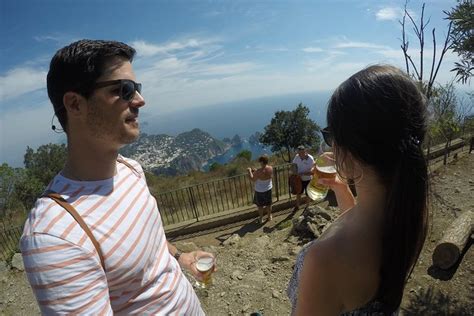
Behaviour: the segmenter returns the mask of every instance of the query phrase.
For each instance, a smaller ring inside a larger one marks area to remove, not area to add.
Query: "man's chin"
[[[121,140],[121,142],[123,145],[124,146],[130,144],[134,142],[138,139],[140,133],[139,129],[136,129],[136,131],[130,131],[124,135],[123,136]]]

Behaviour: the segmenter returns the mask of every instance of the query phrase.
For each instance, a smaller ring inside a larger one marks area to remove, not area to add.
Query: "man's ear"
[[[85,110],[85,98],[81,95],[75,92],[66,92],[63,97],[63,103],[69,115],[76,116],[78,116],[82,114]]]

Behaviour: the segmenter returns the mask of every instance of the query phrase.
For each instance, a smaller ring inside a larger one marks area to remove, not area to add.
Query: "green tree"
[[[428,104],[428,108],[430,116],[429,129],[429,135],[433,138],[445,142],[445,149],[446,153],[451,141],[455,138],[459,136],[462,127],[466,124],[466,120],[472,109],[472,104],[464,99],[459,97],[455,89],[453,82],[452,82],[442,86],[436,87],[433,96]],[[446,154],[445,156],[445,163],[446,161]]]
[[[22,201],[23,206],[27,210],[31,209],[34,205],[37,198],[42,194],[45,189],[46,185],[39,179],[31,175],[28,171],[29,170],[21,169],[21,173],[19,175],[18,181],[15,187],[15,195],[18,200]]]
[[[52,179],[63,167],[65,163],[67,155],[66,145],[62,144],[51,144],[41,145],[36,151],[29,147],[28,146],[24,158],[24,163],[25,167],[19,175],[15,189],[16,195],[23,203],[26,209],[30,209]]]
[[[217,170],[221,168],[222,166],[221,164],[217,162],[214,162],[210,165],[209,170],[210,171],[212,172]]]
[[[57,144],[49,143],[51,144],[42,145],[35,151],[28,146],[24,158],[24,164],[29,176],[38,179],[46,187],[52,179],[63,167],[65,163],[67,155],[66,144]]]
[[[239,152],[236,157],[237,159],[241,158],[247,160],[247,161],[251,161],[252,157],[252,152],[249,150],[243,150]]]
[[[18,182],[18,169],[11,168],[8,164],[4,163],[0,167],[0,220],[4,228],[6,227],[6,224],[11,224],[13,215],[15,211],[22,207],[21,199],[20,201],[16,195],[16,186]]]
[[[265,145],[270,146],[273,152],[279,152],[284,161],[289,162],[291,161],[291,153],[300,145],[304,145],[308,147],[313,147],[318,146],[320,142],[320,138],[319,134],[320,128],[315,122],[308,117],[310,110],[300,102],[294,111],[277,111],[269,124],[264,128],[264,132],[260,138],[260,142]]]
[[[455,67],[451,70],[456,72],[457,81],[463,83],[463,84],[468,82],[472,76],[472,72],[474,69],[474,5],[472,0],[458,0],[457,5],[449,11],[443,12],[447,15],[447,19],[451,21],[453,25],[451,35],[451,42],[452,40],[451,48],[457,53],[460,58],[460,62],[455,62]]]

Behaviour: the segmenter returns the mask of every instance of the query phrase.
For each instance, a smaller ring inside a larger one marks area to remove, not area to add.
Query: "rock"
[[[298,244],[298,238],[296,236],[292,235],[291,235],[285,240],[289,243],[296,244]]]
[[[289,255],[294,256],[298,255],[302,248],[301,246],[295,246],[289,249]]]
[[[206,252],[210,252],[210,253],[214,254],[218,253],[218,248],[214,246],[203,246],[201,250]]]
[[[308,221],[307,226],[307,228],[310,233],[311,231],[311,235],[312,233],[316,239],[317,238],[320,236],[320,231],[319,233],[318,226],[316,224],[310,223]]]
[[[248,274],[247,273],[248,279],[258,282],[260,280],[264,280],[265,278],[265,273],[260,269],[258,269],[254,271]]]
[[[292,231],[296,231],[296,232],[300,230],[301,225],[302,225],[305,218],[303,217],[305,216],[300,216],[297,218],[293,218],[292,223],[293,221],[293,227]]]
[[[231,278],[234,280],[242,280],[242,272],[238,270],[236,270],[232,272]]]
[[[195,243],[191,242],[176,242],[175,246],[182,252],[187,253],[185,252],[190,252],[195,251],[199,249]]]
[[[326,210],[320,207],[318,207],[318,210],[315,215],[316,215],[323,218],[327,221],[331,221],[332,219],[332,217],[330,213]]]
[[[257,248],[258,249],[264,249],[270,242],[270,237],[268,235],[264,235],[255,239],[255,245]]]
[[[457,193],[461,193],[461,190],[459,188],[455,188],[454,192]]]
[[[222,243],[224,246],[235,245],[241,242],[241,238],[238,234],[234,234],[231,236]]]
[[[279,262],[291,261],[289,260],[291,259],[287,256],[280,256],[276,257],[272,257],[272,263]]]
[[[13,257],[11,263],[12,270],[13,269],[15,269],[19,271],[24,271],[24,266],[22,258],[21,253],[16,253]]]
[[[226,292],[221,292],[220,295],[220,297],[224,297],[226,294]]]
[[[2,261],[0,261],[0,273],[8,271],[8,264],[7,266],[6,262]]]
[[[276,290],[274,289],[272,292],[272,297],[275,298],[279,299],[280,297],[280,293]]]

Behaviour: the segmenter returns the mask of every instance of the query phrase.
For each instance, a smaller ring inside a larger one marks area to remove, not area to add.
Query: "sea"
[[[263,133],[265,126],[269,124],[276,111],[283,110],[287,111],[294,110],[300,102],[310,109],[309,117],[315,121],[321,127],[326,127],[326,113],[327,105],[331,91],[311,92],[259,98],[213,105],[196,109],[184,110],[179,110],[161,115],[143,117],[142,130],[148,134],[163,134],[174,135],[197,128],[209,133],[213,137],[218,139],[231,138],[235,135],[239,135],[244,141],[242,146],[232,147],[222,155],[212,159],[207,163],[218,162],[222,164],[229,162],[242,150],[251,150],[253,160],[262,154],[267,154],[271,153],[269,148],[251,145],[247,140],[249,136],[257,132]]]
[[[205,171],[208,171],[211,164],[215,162],[221,164],[225,164],[234,159],[241,151],[246,150],[250,151],[252,154],[251,160],[255,160],[259,157],[264,154],[271,155],[271,151],[270,147],[263,146],[260,144],[253,144],[249,143],[247,139],[244,139],[240,145],[230,147],[224,154],[220,155],[208,160],[206,164],[204,164],[202,169]]]
[[[174,135],[197,128],[207,132],[216,138],[221,139],[226,137],[231,138],[237,134],[242,137],[246,138],[258,131],[263,132],[265,126],[269,124],[276,111],[283,110],[287,111],[295,109],[300,102],[307,106],[310,110],[309,117],[314,120],[317,124],[323,127],[325,127],[327,103],[330,96],[330,92],[313,92],[260,98],[215,105],[186,110],[178,110],[165,114],[146,117],[142,115],[142,130],[148,134],[163,134]]]

